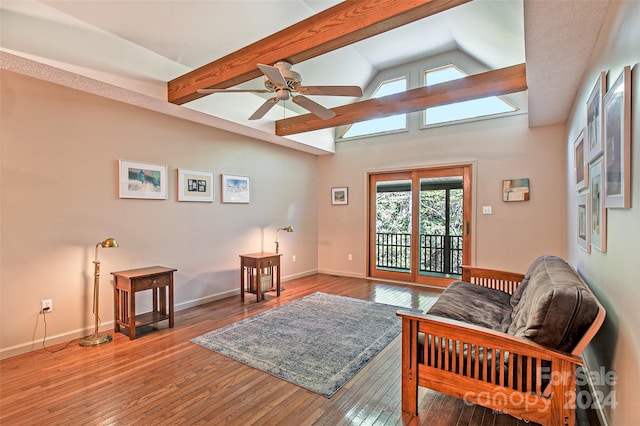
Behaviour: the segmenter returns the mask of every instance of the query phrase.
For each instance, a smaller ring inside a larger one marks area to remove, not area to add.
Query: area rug
[[[401,332],[401,319],[395,315],[397,310],[406,308],[318,292],[192,339],[192,342],[329,398],[347,382],[381,350]]]

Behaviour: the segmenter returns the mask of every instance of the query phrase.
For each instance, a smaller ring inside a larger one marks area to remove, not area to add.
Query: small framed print
[[[606,239],[607,217],[607,211],[604,205],[603,174],[603,170],[602,157],[591,164],[589,173],[590,179],[589,189],[590,199],[588,202],[590,207],[590,214],[589,218],[590,230],[590,245],[603,253],[606,252]]]
[[[590,199],[587,192],[577,195],[577,210],[578,216],[577,243],[582,249],[588,253],[590,253],[590,235],[589,228],[590,210],[589,203]]]
[[[529,188],[529,178],[523,178],[520,179],[503,180],[503,201],[507,202],[518,201],[527,201],[530,199]]]
[[[336,187],[331,189],[331,197],[332,205],[348,205],[348,187]]]
[[[178,171],[178,201],[205,202],[213,202],[214,198],[213,177],[213,173],[211,172],[191,170],[179,168]]]
[[[580,190],[586,188],[588,185],[588,163],[586,157],[584,135],[585,133],[584,128],[580,133],[574,144],[575,168],[576,190]]]
[[[223,174],[222,177],[222,203],[250,203],[250,178],[246,176],[242,176]]]
[[[586,138],[587,142],[586,147],[588,154],[588,161],[589,163],[603,153],[603,119],[602,115],[604,98],[607,85],[607,72],[601,72],[591,92],[587,102],[587,127]]]
[[[627,65],[606,94],[604,100],[604,134],[605,148],[604,181],[604,200],[606,208],[631,208],[631,202],[631,69]]]
[[[126,198],[151,199],[167,199],[167,190],[168,186],[167,171],[167,165],[162,165],[145,163],[123,160],[119,160],[119,198]]]

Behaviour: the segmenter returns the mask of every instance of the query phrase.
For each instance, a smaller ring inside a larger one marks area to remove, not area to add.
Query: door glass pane
[[[377,182],[376,186],[375,261],[375,268],[381,270],[411,273],[411,180],[394,180],[390,181]]]
[[[419,274],[446,277],[461,275],[462,257],[463,217],[463,181],[461,176],[453,176],[451,177],[425,178],[420,180],[419,231]]]

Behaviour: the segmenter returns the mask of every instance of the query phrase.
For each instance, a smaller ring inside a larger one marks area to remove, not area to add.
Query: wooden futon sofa
[[[535,260],[525,275],[473,267],[463,267],[462,281],[452,283],[425,314],[403,311],[397,313],[402,319],[402,408],[404,412],[418,415],[418,386],[424,387],[526,420],[553,426],[575,424],[576,381],[576,367],[582,363],[579,356],[604,321],[605,310],[572,267],[559,257],[544,255]]]

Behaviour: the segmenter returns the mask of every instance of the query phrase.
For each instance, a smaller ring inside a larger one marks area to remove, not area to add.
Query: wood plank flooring
[[[403,414],[400,408],[400,336],[391,343],[330,399],[321,396],[189,342],[194,337],[317,291],[425,310],[430,307],[438,293],[424,287],[383,283],[378,281],[318,274],[282,283],[286,289],[278,299],[271,292],[258,304],[250,293],[243,304],[238,296],[176,312],[175,327],[169,328],[163,323],[155,329],[151,327],[142,328],[137,339],[132,341],[122,333],[115,334],[112,342],[96,347],[80,347],[77,340],[58,352],[52,353],[43,349],[0,361],[0,425],[11,425],[316,425],[525,425],[522,421],[425,389],[420,389],[420,412],[418,417]],[[55,345],[50,352],[65,345]]]

